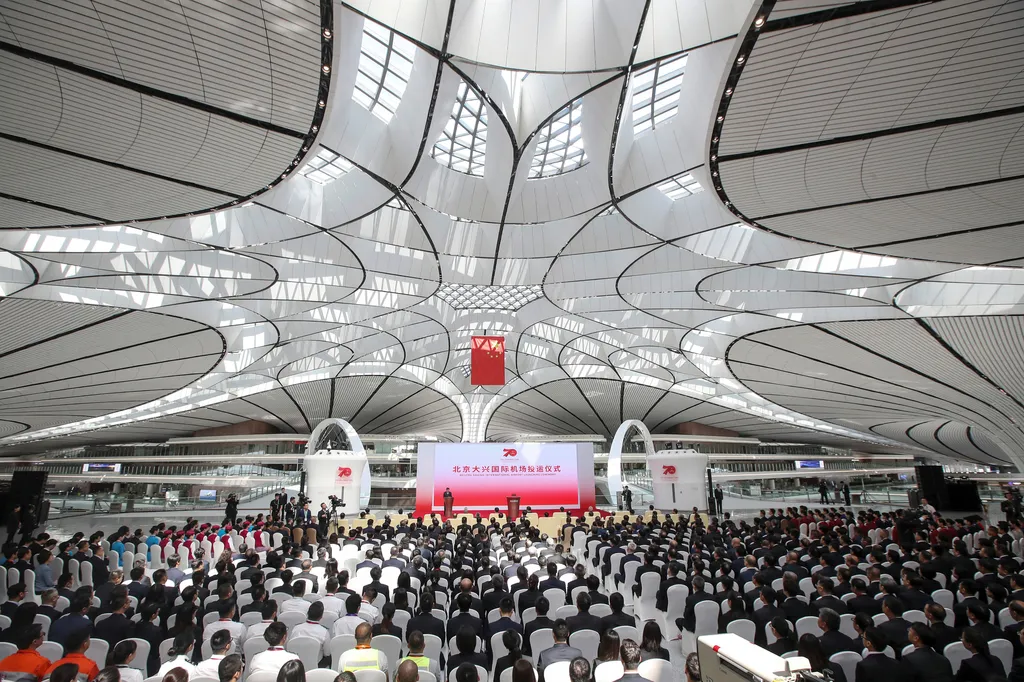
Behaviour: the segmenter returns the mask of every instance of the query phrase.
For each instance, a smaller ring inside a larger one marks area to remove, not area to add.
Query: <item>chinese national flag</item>
[[[504,360],[505,350],[504,337],[492,336],[474,336],[471,340],[471,385],[505,385],[505,364]]]

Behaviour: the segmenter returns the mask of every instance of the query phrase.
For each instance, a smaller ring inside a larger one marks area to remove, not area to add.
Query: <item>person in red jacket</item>
[[[38,653],[37,649],[45,640],[40,624],[32,624],[17,634],[15,643],[18,647],[18,651],[0,661],[0,674],[5,680],[9,679],[26,680],[30,679],[41,680],[51,665],[49,659]]]
[[[56,668],[66,664],[78,665],[79,675],[85,675],[88,682],[92,681],[99,673],[99,669],[95,662],[84,654],[89,647],[91,639],[89,629],[80,629],[72,632],[65,640],[65,656],[53,663],[51,667],[45,672],[47,676],[51,675]]]

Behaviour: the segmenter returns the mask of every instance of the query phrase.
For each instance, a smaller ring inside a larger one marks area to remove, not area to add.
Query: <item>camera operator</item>
[[[330,513],[326,502],[322,502],[317,515],[317,528],[318,538],[327,538],[329,529]]]

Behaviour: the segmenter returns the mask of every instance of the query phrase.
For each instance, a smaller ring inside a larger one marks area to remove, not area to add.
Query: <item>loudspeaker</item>
[[[923,497],[927,498],[930,504],[940,511],[953,510],[949,505],[949,497],[947,493],[947,488],[942,466],[933,465],[915,466],[916,478]]]
[[[946,489],[949,499],[949,503],[948,510],[958,512],[980,512],[983,510],[977,482],[966,480],[948,480],[946,483]]]
[[[10,491],[8,497],[7,514],[11,511],[16,504],[20,504],[24,511],[30,504],[34,509],[34,517],[37,528],[43,516],[44,494],[48,473],[44,471],[34,471],[16,470],[12,475]]]

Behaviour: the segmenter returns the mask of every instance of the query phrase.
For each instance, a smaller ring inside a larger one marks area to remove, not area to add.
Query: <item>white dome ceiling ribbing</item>
[[[513,438],[527,434],[613,433],[623,419],[640,418],[656,433],[691,420],[767,439],[886,449],[1020,467],[1024,390],[1017,379],[1024,359],[1017,322],[1024,285],[1018,261],[1020,108],[1021,8],[993,0],[927,3],[716,0],[601,0],[591,3],[354,0],[323,8],[317,2],[253,0],[236,8],[237,52],[221,50],[223,16],[182,1],[179,15],[202,26],[164,46],[180,78],[156,72],[146,27],[158,18],[149,4],[94,3],[41,29],[29,3],[0,2],[0,70],[29,84],[0,106],[0,144],[12,161],[0,187],[0,321],[0,441],[10,453],[74,444],[160,438],[254,418],[297,433],[329,416],[344,418],[360,431],[424,433],[447,439]],[[508,385],[483,389],[468,385],[469,336],[484,333],[506,335]],[[326,104],[319,108],[323,28],[333,39]],[[911,64],[892,44],[920,53],[895,94],[887,72]],[[77,37],[56,47],[38,32]],[[115,113],[88,97],[126,102]],[[983,94],[958,93],[965,75]],[[73,85],[91,77],[96,92]]]

